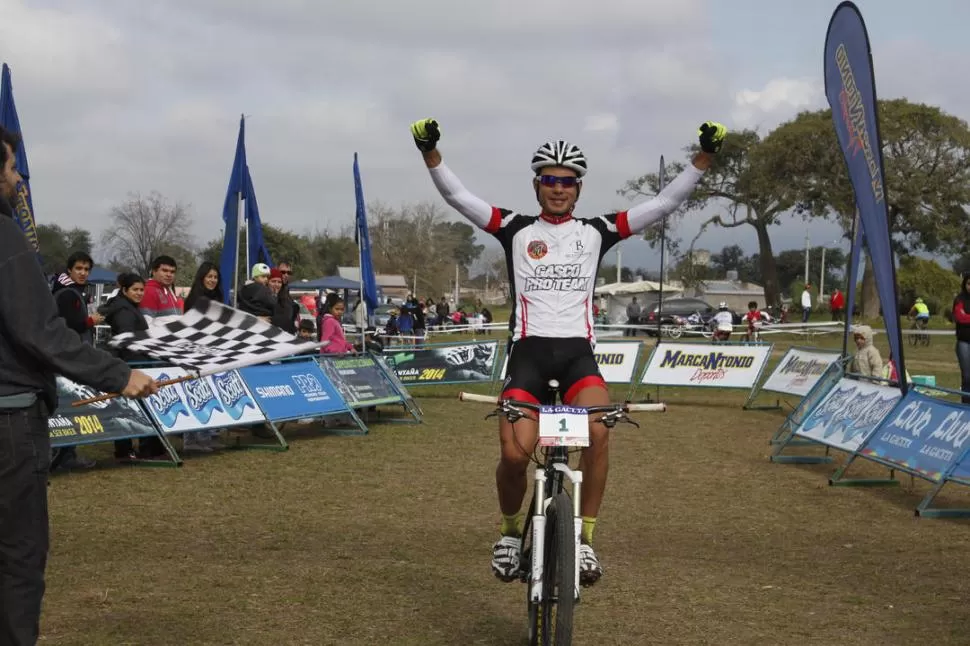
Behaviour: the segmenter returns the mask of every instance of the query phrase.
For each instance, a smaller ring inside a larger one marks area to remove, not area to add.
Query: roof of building
[[[699,291],[705,294],[751,294],[764,295],[764,290],[763,286],[747,282],[724,280],[711,280],[703,281],[699,286]]]
[[[392,288],[407,288],[408,284],[406,279],[403,275],[383,274],[375,274],[375,279],[379,287]],[[342,278],[359,282],[360,278],[360,272],[359,267],[337,267],[338,275]]]

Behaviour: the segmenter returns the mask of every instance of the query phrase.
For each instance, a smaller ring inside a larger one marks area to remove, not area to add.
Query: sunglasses
[[[284,275],[292,275],[292,270],[281,270],[280,273]]]
[[[538,179],[543,186],[554,187],[557,183],[562,185],[565,188],[571,188],[579,185],[582,181],[577,177],[562,177],[551,175],[540,175]]]

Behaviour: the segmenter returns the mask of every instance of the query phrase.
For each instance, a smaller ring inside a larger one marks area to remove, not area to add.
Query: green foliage
[[[933,315],[949,308],[953,299],[960,290],[960,276],[942,267],[935,261],[912,256],[903,256],[897,271],[897,281],[901,314],[908,313],[917,297],[922,297]]]
[[[42,224],[37,226],[37,233],[43,268],[47,275],[64,272],[67,258],[73,251],[81,251],[92,252],[92,237],[90,231],[77,227],[67,230],[55,224]],[[99,263],[96,257],[94,262]]]

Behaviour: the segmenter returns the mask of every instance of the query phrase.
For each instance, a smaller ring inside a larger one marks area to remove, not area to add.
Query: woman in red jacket
[[[952,313],[956,329],[956,353],[961,373],[961,390],[965,393],[970,393],[970,271],[961,275],[961,290],[954,301]],[[963,403],[970,404],[970,395],[964,394],[962,398]]]

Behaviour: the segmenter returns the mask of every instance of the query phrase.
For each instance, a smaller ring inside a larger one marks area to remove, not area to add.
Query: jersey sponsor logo
[[[528,245],[527,250],[529,257],[535,260],[539,260],[546,256],[548,252],[548,245],[544,242],[540,240],[533,240]]]
[[[590,279],[582,274],[583,268],[582,264],[550,264],[535,267],[534,276],[527,278],[524,291],[587,291]]]

